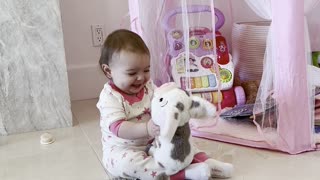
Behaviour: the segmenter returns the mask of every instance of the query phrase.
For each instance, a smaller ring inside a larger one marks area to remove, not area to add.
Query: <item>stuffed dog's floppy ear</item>
[[[178,127],[181,120],[181,116],[178,109],[176,107],[172,107],[168,106],[166,110],[167,113],[164,115],[167,117],[163,118],[167,120],[164,123],[163,127],[160,131],[160,138],[162,138],[170,142],[172,139]]]
[[[207,101],[199,97],[195,96],[191,96],[192,101],[191,106],[189,112],[191,117],[194,118],[200,118],[206,116],[214,117],[216,114],[216,107],[214,105]]]

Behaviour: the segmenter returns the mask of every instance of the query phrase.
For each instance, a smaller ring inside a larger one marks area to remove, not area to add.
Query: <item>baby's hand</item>
[[[154,124],[154,122],[150,119],[147,123],[147,131],[149,136],[154,137],[159,135],[160,133],[160,129],[158,125]]]

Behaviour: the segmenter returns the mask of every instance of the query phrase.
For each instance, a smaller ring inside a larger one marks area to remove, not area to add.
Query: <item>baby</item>
[[[103,46],[99,63],[105,75],[109,80],[105,85],[101,92],[97,106],[100,112],[100,123],[102,134],[103,156],[103,164],[106,170],[115,177],[130,178],[134,179],[136,178],[144,180],[166,178],[171,179],[208,179],[211,175],[211,171],[208,171],[208,164],[203,162],[206,158],[203,153],[195,155],[195,159],[201,159],[201,161],[196,161],[185,169],[175,174],[164,174],[165,169],[155,162],[154,158],[145,153],[146,146],[152,141],[155,136],[159,135],[159,127],[155,125],[151,119],[150,112],[151,102],[154,90],[154,86],[150,79],[150,52],[142,39],[135,33],[128,30],[121,29],[113,32],[108,36]]]

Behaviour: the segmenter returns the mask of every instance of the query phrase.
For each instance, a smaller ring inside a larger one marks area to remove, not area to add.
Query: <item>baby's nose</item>
[[[144,80],[144,75],[138,75],[137,78],[138,81],[140,81]]]

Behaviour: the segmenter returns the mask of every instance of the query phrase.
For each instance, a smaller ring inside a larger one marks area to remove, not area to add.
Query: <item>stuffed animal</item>
[[[166,174],[170,175],[174,174],[190,165],[194,158],[194,156],[197,152],[197,149],[192,145],[191,132],[189,125],[190,118],[200,118],[204,116],[209,116],[213,117],[216,116],[216,107],[207,101],[197,96],[191,96],[185,91],[179,88],[173,83],[167,83],[155,90],[154,96],[151,105],[151,111],[152,119],[160,128],[160,134],[157,138],[156,136],[154,145],[150,147],[148,153],[153,156],[155,160],[161,167],[165,168]],[[212,159],[207,159],[209,172],[217,171],[217,176],[224,177],[230,177],[234,168],[231,164],[225,163]]]
[[[241,83],[241,85],[243,88],[245,93],[246,99],[246,104],[251,104],[255,103],[255,102],[257,95],[260,84],[260,81],[259,80],[255,80],[253,81],[246,81]]]

